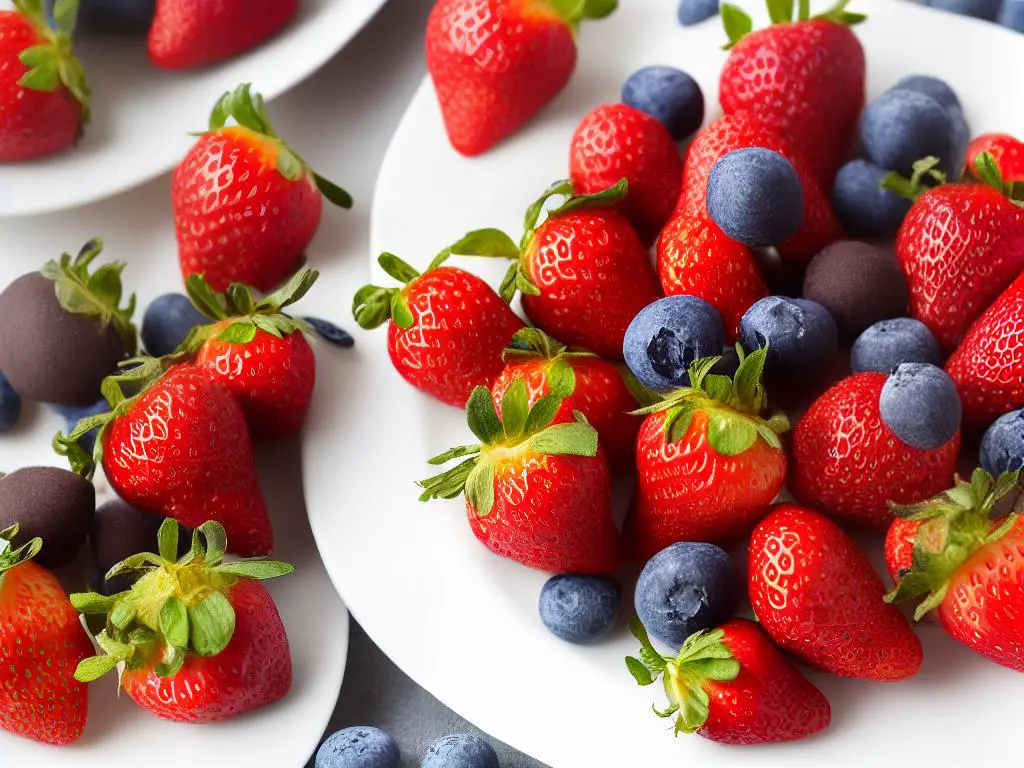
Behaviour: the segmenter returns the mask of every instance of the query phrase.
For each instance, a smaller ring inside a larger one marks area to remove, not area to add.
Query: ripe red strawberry
[[[798,500],[837,519],[878,528],[888,526],[893,517],[888,502],[910,503],[927,498],[947,485],[954,474],[960,446],[960,432],[944,445],[931,451],[913,448],[895,436],[882,420],[878,402],[887,374],[871,372],[853,375],[837,383],[812,404],[794,430],[791,457],[793,466],[788,487]]]
[[[87,687],[73,680],[72,675],[77,664],[92,653],[92,645],[62,587],[54,575],[30,560],[41,550],[42,541],[37,538],[14,550],[12,544],[19,531],[15,526],[0,533],[0,728],[23,737],[58,746],[70,744],[81,737],[86,722],[88,705]]]
[[[850,27],[864,20],[865,16],[845,11],[850,0],[841,0],[831,9],[813,18],[809,18],[808,3],[801,1],[799,13],[794,20],[794,2],[768,2],[773,24],[767,28],[753,32],[751,19],[735,6],[723,5],[722,13],[731,51],[720,78],[720,101],[726,115],[747,109],[799,148],[807,158],[819,183],[828,189],[840,167],[854,150],[858,121],[865,99],[866,62],[863,48]]]
[[[921,522],[902,518],[895,518],[887,530],[884,547],[886,566],[894,584],[898,583],[901,576],[906,572],[910,570],[913,564],[913,552],[914,542]]]
[[[1021,274],[973,324],[947,363],[947,371],[956,384],[962,402],[964,423],[974,427],[982,427],[1007,412],[1024,407],[1024,274]]]
[[[1024,142],[1007,134],[991,133],[979,136],[971,142],[966,153],[963,174],[966,179],[977,181],[983,181],[977,170],[977,163],[980,156],[987,153],[992,157],[1002,176],[1008,182],[1024,182]]]
[[[558,3],[547,0],[438,0],[429,16],[426,33],[426,59],[451,144],[460,154],[480,155],[524,125],[565,87],[573,72],[577,55],[575,34],[581,19],[605,17],[613,11],[618,0],[591,0],[585,3]]]
[[[421,482],[421,501],[465,495],[467,516],[474,535],[491,551],[527,566],[550,571],[580,573],[611,573],[621,562],[619,535],[612,520],[610,475],[607,460],[598,445],[598,432],[580,416],[571,423],[552,423],[564,400],[556,395],[543,396],[530,407],[523,378],[512,382],[501,401],[500,416],[486,387],[476,387],[467,404],[467,422],[481,444],[456,447],[429,460],[436,466],[460,457],[469,457],[453,468]]]
[[[640,310],[661,296],[656,274],[647,252],[627,218],[610,207],[623,199],[629,183],[624,180],[597,195],[574,196],[571,182],[556,182],[531,206],[526,215],[525,232],[518,247],[509,236],[493,228],[471,232],[448,250],[456,254],[511,258],[516,262],[509,270],[499,292],[510,301],[517,289],[523,293],[522,304],[529,319],[538,327],[567,344],[582,347],[608,359],[622,359],[622,343],[628,325]],[[551,197],[569,196],[538,225],[545,204]]]
[[[182,275],[202,274],[215,290],[225,290],[231,282],[240,282],[268,292],[296,270],[320,223],[323,196],[344,209],[353,205],[349,194],[312,171],[306,162],[274,132],[261,96],[252,94],[248,83],[225,95],[214,108],[208,131],[201,136],[173,173],[171,196]],[[237,124],[226,126],[227,118],[233,118]]]
[[[150,28],[148,39],[149,56],[154,65],[163,69],[178,70],[202,67],[233,57],[255,47],[272,36],[288,23],[298,9],[300,0],[157,0],[154,19]]]
[[[676,657],[663,656],[653,646],[640,620],[634,617],[630,630],[641,643],[639,658],[627,657],[626,666],[640,685],[649,685],[661,678],[670,705],[664,710],[653,709],[660,718],[674,717],[674,733],[695,733],[713,741],[729,744],[754,744],[788,741],[804,738],[826,728],[831,720],[830,706],[825,696],[792,665],[753,622],[739,618],[728,621],[718,629],[697,633],[688,638]]]
[[[381,254],[378,260],[384,272],[405,285],[400,289],[366,285],[357,292],[353,301],[353,314],[360,327],[373,329],[388,321],[388,350],[393,366],[413,386],[445,403],[463,408],[475,386],[490,387],[504,367],[502,355],[514,334],[525,325],[494,290],[481,279],[461,269],[440,265],[448,253],[443,253],[421,274],[393,254]]]
[[[52,154],[75,144],[90,116],[89,107],[90,90],[83,67],[73,53],[71,40],[77,21],[78,2],[61,3],[55,18],[56,27],[49,26],[41,0],[14,0],[15,11],[0,11],[0,162],[24,161]]]
[[[639,480],[624,534],[632,557],[640,563],[677,541],[729,542],[746,535],[782,489],[788,463],[778,436],[788,429],[788,420],[780,411],[766,416],[766,396],[760,381],[766,352],[763,348],[743,357],[735,378],[708,373],[718,358],[706,358],[690,364],[689,375],[691,386],[672,393],[661,402],[643,409],[648,414],[638,436],[636,457]]]
[[[178,722],[205,723],[228,719],[277,701],[287,693],[292,683],[292,663],[287,634],[272,598],[259,581],[292,573],[292,565],[263,559],[222,563],[226,538],[225,529],[215,522],[204,523],[193,535],[191,551],[178,560],[178,525],[166,519],[159,530],[159,555],[145,553],[128,558],[112,568],[107,578],[130,571],[139,577],[128,591],[106,597],[90,592],[71,596],[76,608],[84,614],[104,615],[107,623],[96,639],[104,654],[81,661],[74,677],[89,683],[124,663],[119,685],[138,705],[162,718]]]
[[[165,370],[163,362],[148,357],[134,360],[137,366],[104,381],[103,390],[112,412],[82,419],[69,435],[57,435],[54,447],[69,459],[72,469],[89,478],[100,463],[109,483],[124,501],[138,509],[174,519],[192,529],[211,519],[223,525],[232,538],[233,553],[245,556],[265,556],[273,549],[273,533],[257,479],[252,446],[243,411],[227,387],[193,364],[174,364]],[[98,428],[93,456],[86,453],[77,442],[83,435]]]
[[[762,627],[781,648],[813,666],[836,675],[886,681],[900,680],[917,673],[923,660],[922,647],[904,615],[883,601],[885,587],[870,563],[841,528],[825,516],[796,504],[780,504],[756,527],[750,539],[748,565],[749,592],[753,610]]]
[[[955,487],[925,502],[897,509],[897,515],[918,524],[910,568],[900,576],[896,588],[885,599],[891,602],[923,598],[914,613],[917,620],[934,610],[939,623],[951,636],[977,653],[1014,670],[1024,672],[1024,539],[1024,519],[1015,512],[1001,520],[992,520],[993,507],[1019,482],[1019,472],[1004,473],[997,479],[978,468],[969,482],[958,480]]]
[[[553,423],[572,422],[579,411],[597,431],[601,447],[608,457],[612,468],[621,471],[634,471],[636,437],[642,418],[631,412],[640,407],[627,382],[628,371],[589,352],[568,349],[536,328],[526,328],[516,333],[512,346],[504,352],[505,368],[493,384],[492,393],[495,406],[499,407],[505,394],[514,382],[521,379],[525,383],[528,402],[531,406],[544,396],[553,395],[564,398],[561,406],[553,419]]]
[[[570,154],[570,174],[573,187],[577,194],[597,194],[616,184],[622,177],[628,180],[629,194],[620,204],[620,209],[629,219],[644,242],[653,243],[671,215],[679,196],[683,164],[677,145],[661,122],[648,114],[623,104],[605,104],[594,109],[582,120],[573,136]]]

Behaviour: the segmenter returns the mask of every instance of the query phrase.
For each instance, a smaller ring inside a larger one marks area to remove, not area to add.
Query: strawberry
[[[923,598],[914,611],[917,620],[934,611],[939,624],[955,639],[977,653],[1011,669],[1024,672],[1024,538],[1024,520],[1017,510],[1000,520],[992,520],[993,508],[1019,483],[1019,472],[1008,472],[997,478],[978,468],[969,481],[958,480],[953,488],[922,503],[896,508],[899,518],[917,523],[911,565],[900,577],[896,587],[885,599],[890,602]]]
[[[634,618],[629,628],[641,644],[639,658],[626,657],[627,667],[638,683],[646,687],[661,678],[670,705],[664,710],[653,709],[660,718],[674,717],[674,733],[696,733],[710,740],[727,744],[754,744],[788,741],[804,738],[826,728],[831,720],[830,706],[825,696],[792,665],[753,622],[740,618],[732,619],[715,630],[698,632],[688,638],[676,657],[663,656],[654,648],[639,618]]]
[[[841,676],[895,682],[918,672],[923,656],[921,645],[905,617],[898,610],[884,602],[885,586],[865,556],[839,526],[821,514],[796,504],[780,504],[756,527],[749,542],[748,585],[753,610],[762,627],[781,648],[816,668]]]
[[[648,414],[639,432],[636,456],[639,478],[633,505],[626,523],[625,536],[633,557],[640,563],[677,541],[728,542],[743,537],[763,515],[784,485],[787,461],[778,436],[788,429],[788,419],[779,411],[766,416],[766,396],[761,381],[766,352],[765,347],[742,357],[739,368],[733,378],[709,372],[719,358],[704,358],[689,365],[690,386],[673,392],[662,401],[642,410]]]
[[[1008,134],[990,133],[976,137],[970,144],[966,154],[963,174],[966,179],[977,181],[983,181],[977,170],[978,159],[983,153],[991,155],[1003,178],[1008,182],[1024,182],[1024,142]]]
[[[453,253],[472,256],[502,257],[514,260],[498,292],[509,301],[517,289],[523,293],[522,304],[529,319],[538,327],[567,344],[582,347],[608,359],[621,359],[625,331],[637,313],[662,295],[648,253],[626,217],[612,208],[625,197],[629,183],[624,180],[596,195],[574,195],[570,181],[556,182],[526,211],[525,232],[518,247],[509,236],[493,228],[471,232],[448,249]],[[562,204],[549,211],[542,223],[538,224],[545,206],[553,196],[568,196]]]
[[[571,573],[611,573],[620,563],[619,535],[612,520],[610,475],[606,458],[598,445],[598,432],[580,415],[570,423],[552,423],[565,399],[555,394],[544,396],[530,406],[525,381],[519,377],[508,387],[501,401],[500,416],[486,387],[475,388],[466,407],[468,425],[481,444],[456,447],[429,460],[437,466],[457,458],[468,457],[455,467],[421,482],[421,501],[465,495],[467,516],[473,533],[489,550],[532,568]]]
[[[915,539],[921,522],[896,517],[892,522],[887,531],[884,544],[884,552],[887,569],[894,583],[898,583],[901,576],[912,568],[913,560],[913,548]]]
[[[382,253],[378,263],[388,275],[405,285],[400,289],[366,285],[357,292],[353,301],[353,314],[360,327],[373,329],[388,321],[388,351],[394,367],[413,386],[443,402],[462,408],[476,386],[490,387],[504,367],[501,353],[524,324],[494,290],[481,279],[461,269],[441,265],[447,256],[445,250],[421,274],[393,254]]]
[[[170,364],[151,358],[138,358],[129,362],[135,366],[105,380],[102,388],[112,412],[84,418],[69,434],[55,437],[55,450],[68,457],[72,469],[89,479],[100,464],[113,490],[126,502],[143,511],[174,519],[194,529],[209,519],[222,524],[233,538],[234,554],[249,556],[269,554],[273,546],[273,534],[257,479],[252,446],[242,409],[227,387],[212,378],[204,369],[185,363]],[[81,436],[98,429],[93,454],[89,454],[77,444]]]
[[[157,0],[154,18],[149,31],[148,44],[149,57],[154,65],[163,69],[178,70],[202,67],[233,57],[255,47],[272,36],[288,23],[298,10],[300,0]]]
[[[71,675],[78,663],[92,653],[92,646],[67,595],[54,575],[30,560],[42,549],[42,542],[38,537],[13,550],[12,543],[19,531],[15,526],[0,532],[0,728],[23,737],[58,746],[70,744],[80,738],[86,723],[88,704],[87,688],[74,680]]]
[[[178,524],[168,519],[160,526],[158,554],[141,553],[116,564],[107,574],[108,579],[130,571],[138,578],[129,590],[108,597],[93,593],[77,593],[70,598],[80,613],[105,617],[105,626],[96,639],[104,654],[83,660],[75,672],[75,679],[89,683],[124,663],[119,686],[141,707],[162,718],[178,722],[205,723],[228,719],[281,699],[289,691],[292,680],[292,664],[287,634],[272,598],[259,581],[292,573],[292,565],[265,560],[222,561],[227,540],[223,526],[207,521],[193,533],[191,550],[178,560]]]
[[[50,155],[75,144],[90,117],[89,103],[90,90],[83,67],[73,53],[71,40],[77,22],[78,0],[61,2],[54,10],[55,24],[52,28],[47,20],[42,0],[14,0],[15,11],[0,11],[0,162],[24,161]]]
[[[797,499],[838,519],[878,528],[887,526],[893,518],[887,502],[908,503],[927,498],[947,485],[955,470],[960,446],[960,433],[935,450],[922,450],[912,447],[895,436],[882,420],[878,401],[888,375],[870,372],[853,375],[837,383],[811,405],[794,429],[791,457],[793,463],[789,487]]]
[[[452,147],[468,156],[480,155],[522,127],[564,88],[574,71],[577,56],[576,31],[581,20],[603,18],[614,10],[618,0],[590,0],[568,3],[551,0],[437,0],[429,17],[426,32],[426,63],[439,100],[442,116]]]
[[[552,423],[572,422],[579,411],[598,432],[600,444],[614,470],[625,471],[635,470],[635,444],[641,418],[631,412],[640,406],[632,391],[634,382],[627,370],[585,351],[571,350],[535,328],[524,328],[515,334],[512,346],[504,352],[505,368],[493,384],[492,393],[495,406],[499,408],[504,395],[516,380],[525,382],[528,402],[531,406],[544,396],[553,395],[563,398],[562,404]]]
[[[772,26],[753,32],[751,18],[733,5],[723,5],[722,14],[731,52],[720,76],[720,101],[726,115],[747,109],[802,151],[810,163],[814,176],[825,189],[829,188],[838,169],[848,158],[854,147],[859,117],[865,101],[866,64],[864,50],[850,27],[864,20],[865,16],[845,10],[850,0],[839,0],[835,6],[810,19],[809,3],[801,0],[795,20],[793,0],[768,0]]]
[[[267,115],[262,96],[252,94],[250,84],[243,84],[231,93],[224,94],[212,112],[208,132],[202,134],[173,173],[171,199],[183,277],[199,272],[215,290],[225,290],[231,282],[240,282],[268,292],[295,270],[320,223],[322,205],[321,194],[340,207],[351,208],[352,200],[348,193],[313,172],[306,162],[276,134]],[[233,118],[237,124],[227,126],[227,118]]]
[[[652,116],[624,104],[605,104],[594,109],[581,121],[573,136],[570,153],[570,173],[573,189],[579,194],[598,194],[624,178],[628,180],[629,194],[620,204],[620,209],[629,219],[645,243],[653,243],[670,216],[679,196],[683,165],[677,145],[661,122]]]

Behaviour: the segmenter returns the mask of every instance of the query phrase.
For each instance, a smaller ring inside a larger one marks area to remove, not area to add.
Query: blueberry
[[[855,159],[841,167],[835,179],[832,194],[832,199],[835,211],[847,232],[858,237],[874,238],[895,236],[912,205],[911,201],[881,186],[882,180],[890,172],[863,159]]]
[[[46,404],[65,419],[65,434],[70,433],[81,419],[109,412],[110,407],[107,401],[102,398],[90,406],[68,406],[50,403]],[[77,442],[90,454],[94,448],[97,430],[92,430],[81,437]]]
[[[928,156],[941,158],[940,168],[948,173],[954,171],[959,163],[956,153],[957,132],[953,117],[937,100],[918,92],[907,90],[892,90],[881,95],[869,104],[862,115],[860,125],[860,140],[866,157],[877,166],[895,171],[905,176],[910,176],[914,162]]]
[[[320,318],[312,317],[304,317],[303,319],[313,328],[320,337],[329,343],[342,348],[350,348],[354,346],[355,340],[350,334],[331,322]]]
[[[101,33],[136,34],[143,34],[147,32],[154,16],[156,0],[81,0],[79,11],[79,23],[82,28]],[[47,0],[46,5],[48,17],[52,11],[55,0]]]
[[[421,768],[499,768],[498,757],[493,747],[485,739],[469,734],[459,734],[444,737],[434,742],[428,749],[421,764]]]
[[[738,370],[740,363],[738,352],[735,347],[727,347],[722,352],[720,358],[710,370],[709,374],[727,376],[732,379]]]
[[[665,392],[689,385],[688,368],[694,360],[719,354],[725,345],[725,332],[721,317],[711,305],[699,298],[686,295],[664,297],[644,308],[631,322],[624,337],[623,351],[626,364],[640,383],[652,391]]]
[[[332,734],[318,749],[315,759],[315,768],[401,768],[401,757],[398,745],[392,736],[383,730],[372,727],[349,727]]]
[[[961,102],[953,89],[944,81],[937,77],[925,75],[910,75],[901,79],[890,90],[902,90],[916,92],[932,98],[947,110],[952,108],[961,109]]]
[[[937,9],[990,21],[995,21],[999,13],[1002,0],[926,0],[926,4]]]
[[[172,353],[195,326],[208,324],[212,321],[196,309],[186,295],[175,293],[169,293],[154,299],[147,308],[143,320],[141,332],[142,343],[148,353],[157,357]]]
[[[708,543],[680,542],[667,547],[649,560],[640,574],[635,591],[635,604],[638,615],[650,635],[677,650],[693,632],[714,628],[732,616],[738,607],[741,591],[738,574],[728,554],[720,548]]]
[[[670,66],[648,66],[635,71],[626,81],[622,90],[622,101],[627,105],[651,115],[664,124],[673,139],[680,140],[696,132],[703,121],[705,105],[703,94],[699,85],[689,74]]]
[[[684,26],[692,26],[698,24],[719,14],[719,0],[680,0],[678,8],[678,19],[680,24]]]
[[[999,19],[999,23],[1018,32],[1024,32],[1024,0],[1004,0],[1004,4]]]
[[[854,342],[851,352],[851,366],[854,373],[870,371],[890,373],[903,363],[922,363],[939,366],[943,363],[938,343],[929,329],[920,321],[910,318],[897,318],[878,322],[866,329]]]
[[[1018,410],[1003,415],[992,424],[985,432],[981,443],[980,456],[980,466],[995,476],[1004,472],[1024,469],[1024,410]]]
[[[22,407],[22,401],[20,396],[13,388],[4,374],[0,371],[0,432],[7,432],[14,428],[20,419]]]
[[[554,576],[547,581],[540,592],[539,611],[542,622],[556,636],[569,642],[583,644],[596,641],[610,631],[617,619],[620,591],[617,582],[609,577],[567,574]]]
[[[708,180],[707,207],[709,215],[730,238],[751,247],[772,246],[782,242],[797,232],[804,220],[804,205],[802,185],[792,165],[781,154],[762,148],[755,147],[733,151],[720,158],[713,166]]]
[[[921,450],[933,450],[945,444],[954,437],[960,426],[962,411],[961,402],[954,383],[947,373],[939,367],[924,363],[902,363],[891,374],[883,387],[879,401],[881,419],[899,439],[914,448]]]
[[[749,351],[768,345],[765,374],[774,377],[810,378],[830,365],[838,350],[838,330],[835,320],[825,308],[813,301],[776,296],[770,296],[757,301],[741,318],[739,332],[741,344]]]

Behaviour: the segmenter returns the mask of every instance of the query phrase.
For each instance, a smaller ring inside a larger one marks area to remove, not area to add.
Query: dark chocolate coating
[[[98,508],[92,522],[89,538],[93,562],[92,586],[103,594],[111,594],[127,590],[134,581],[133,574],[124,574],[104,583],[104,575],[115,565],[128,557],[143,552],[156,552],[158,547],[157,533],[164,518],[138,510],[119,498],[105,503]],[[179,556],[188,551],[191,539],[191,532],[179,526]]]
[[[102,379],[116,370],[117,364],[128,355],[114,324],[103,326],[98,318],[69,313],[59,304],[53,282],[37,272],[20,276],[0,294],[0,366],[17,392],[24,397],[37,401],[79,406],[87,405],[98,401]]]

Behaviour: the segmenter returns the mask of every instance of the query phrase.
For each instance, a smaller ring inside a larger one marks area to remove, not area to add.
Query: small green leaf
[[[367,330],[371,330],[380,326],[390,317],[391,312],[392,296],[396,291],[392,289],[387,289],[372,285],[366,285],[359,289],[353,298],[352,311],[353,316],[359,326]]]
[[[188,648],[190,634],[188,612],[184,602],[174,597],[169,597],[161,608],[159,619],[160,631],[167,643],[178,648]]]
[[[318,174],[313,174],[316,185],[325,198],[334,205],[347,210],[352,208],[354,201],[350,193],[331,181]]]
[[[172,563],[176,561],[178,556],[179,534],[179,525],[172,518],[166,518],[158,530],[158,550],[160,557],[167,561]]]
[[[116,628],[123,631],[129,627],[136,617],[136,607],[127,601],[120,601],[115,604],[109,616],[109,620],[111,625]]]
[[[526,383],[522,377],[516,377],[508,387],[501,401],[501,419],[503,423],[505,438],[511,440],[522,435],[528,414],[529,407]]]
[[[549,217],[559,216],[576,210],[611,207],[627,197],[629,188],[628,180],[624,177],[616,183],[600,192],[586,195],[573,195],[561,205],[550,212]]]
[[[491,513],[494,501],[494,491],[495,469],[492,463],[488,461],[479,462],[468,477],[465,486],[465,494],[479,517],[486,517]]]
[[[72,605],[79,613],[89,615],[105,615],[109,613],[119,595],[112,596],[108,597],[98,593],[90,592],[84,593],[72,593],[70,596],[70,601]]]
[[[524,426],[524,434],[532,435],[549,426],[563,403],[563,398],[551,395],[547,395],[537,400],[531,408]]]
[[[447,249],[451,253],[457,255],[508,259],[517,260],[520,255],[519,247],[508,235],[498,229],[488,228],[473,231],[467,234]]]
[[[246,321],[233,323],[222,330],[217,336],[217,340],[228,343],[237,344],[248,344],[256,337],[257,329],[256,325],[251,321]]]
[[[572,185],[570,181],[563,179],[555,182],[548,187],[537,200],[529,206],[524,217],[524,242],[529,239],[536,228],[541,215],[547,202],[554,196],[568,196],[572,194]]]
[[[55,61],[47,60],[31,69],[18,80],[18,84],[31,90],[46,92],[54,92],[61,83],[58,69]]]
[[[569,397],[575,391],[576,383],[575,371],[570,364],[563,359],[557,359],[548,367],[546,378],[550,396],[562,398]]]
[[[209,565],[216,565],[222,560],[226,550],[227,542],[226,533],[223,525],[216,521],[208,521],[197,528],[196,532],[201,534],[205,540],[205,562]]]
[[[515,294],[520,268],[520,263],[513,263],[506,272],[499,287],[499,295],[505,303],[510,303]]]
[[[95,681],[115,668],[121,660],[113,656],[106,655],[87,658],[81,661],[75,670],[74,677],[78,682],[89,683]]]
[[[378,263],[385,273],[402,284],[406,284],[420,276],[419,272],[406,262],[390,252],[383,252],[378,257]]]
[[[598,447],[598,435],[596,430],[588,424],[578,423],[554,424],[529,438],[529,445],[530,449],[544,455],[570,455],[592,457],[597,455]]]
[[[767,345],[752,352],[744,357],[733,378],[733,387],[737,400],[745,406],[755,415],[762,410],[764,402],[764,392],[762,384],[763,373],[768,351]]]
[[[278,561],[264,560],[245,560],[218,565],[216,569],[217,572],[254,580],[266,580],[291,574],[296,569],[290,564]]]
[[[767,0],[767,5],[770,19],[773,24],[779,24],[793,21],[794,7],[794,0]]]
[[[495,409],[490,391],[486,387],[478,386],[473,391],[467,403],[466,409],[468,426],[484,446],[499,440],[505,431]]]
[[[166,679],[176,676],[183,666],[187,657],[187,652],[184,647],[172,645],[167,645],[164,650],[164,656],[161,662],[155,666],[154,671],[158,677]]]
[[[541,295],[540,289],[533,283],[529,279],[523,272],[521,268],[517,268],[515,276],[515,288],[525,295],[537,296]]]
[[[436,498],[451,499],[463,494],[469,476],[477,466],[480,460],[478,456],[473,456],[460,463],[455,467],[418,483],[424,490],[419,499],[422,503]]]
[[[639,660],[633,657],[626,657],[625,661],[627,668],[639,685],[644,686],[652,684],[656,678],[648,668]]]
[[[705,377],[703,384],[705,392],[714,400],[721,402],[727,402],[732,395],[733,387],[733,382],[728,376],[715,374],[710,374]]]
[[[694,408],[684,407],[679,407],[675,414],[669,416],[666,420],[666,442],[671,443],[677,442],[683,439],[689,432],[695,412]]]
[[[585,0],[583,16],[589,19],[602,19],[607,17],[613,13],[618,7],[618,0]]]
[[[209,657],[215,656],[225,649],[232,638],[235,628],[235,611],[227,599],[221,592],[213,592],[196,605],[188,608],[188,616],[192,649],[198,656]]]
[[[429,459],[428,463],[432,465],[441,465],[453,459],[471,455],[479,454],[481,449],[480,444],[473,444],[454,447]]]
[[[753,22],[750,16],[737,6],[727,3],[722,3],[720,11],[725,31],[729,41],[723,48],[728,50],[735,46],[739,41],[753,30]]]
[[[715,451],[724,456],[736,456],[742,454],[752,447],[758,436],[758,432],[751,420],[739,415],[715,409],[708,412],[708,443]]]
[[[404,330],[412,327],[415,321],[405,297],[401,291],[394,291],[391,295],[391,314],[392,320],[397,327]]]

